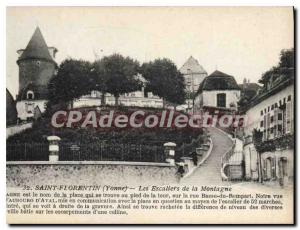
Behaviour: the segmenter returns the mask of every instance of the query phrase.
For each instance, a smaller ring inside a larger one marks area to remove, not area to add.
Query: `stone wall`
[[[31,123],[27,123],[11,126],[7,127],[6,130],[6,138],[7,138],[23,131],[27,129],[32,128],[32,123],[30,122]]]
[[[32,82],[38,85],[41,85],[46,86],[51,78],[54,74],[55,70],[55,63],[47,61],[41,60],[42,59],[38,60],[23,60],[19,62],[19,92],[25,88],[28,84],[28,83]]]
[[[7,182],[7,187],[11,188],[26,185],[30,186],[47,184],[48,185],[78,185],[82,184],[95,185],[101,185],[105,184],[110,185],[145,185],[149,184],[157,185],[172,184],[177,183],[177,175],[176,177],[177,168],[166,163],[120,162],[68,162],[26,162],[7,162],[6,168]]]

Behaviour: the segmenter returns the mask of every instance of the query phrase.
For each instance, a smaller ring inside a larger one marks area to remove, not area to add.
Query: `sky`
[[[180,68],[190,56],[195,57],[208,73],[218,70],[234,76],[239,84],[245,78],[256,83],[263,73],[278,63],[280,50],[294,47],[293,12],[292,7],[164,7],[131,7],[15,7],[7,7],[6,34],[6,86],[14,97],[18,92],[18,67],[16,63],[18,57],[16,50],[25,48],[37,26],[39,26],[48,46],[55,46],[59,51],[55,60],[58,64],[63,60],[70,57],[92,61],[103,56],[117,53],[137,59],[141,63],[160,58],[169,58]]]

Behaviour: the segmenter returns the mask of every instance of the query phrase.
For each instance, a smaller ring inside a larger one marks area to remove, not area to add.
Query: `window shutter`
[[[292,106],[291,101],[287,101],[289,102],[286,102],[286,133],[291,133],[292,129]]]
[[[263,122],[264,120],[263,125],[264,129],[263,132],[263,136],[264,138],[262,139],[266,140],[267,138],[266,133],[267,135],[266,131],[267,133],[267,126],[266,121],[267,123],[266,115],[264,115]]]
[[[274,122],[273,120],[274,126],[274,137],[277,137],[278,121],[278,108],[275,108],[274,111],[274,117],[273,115]]]
[[[269,112],[267,115],[267,139],[269,139],[270,133],[270,125],[271,117]]]

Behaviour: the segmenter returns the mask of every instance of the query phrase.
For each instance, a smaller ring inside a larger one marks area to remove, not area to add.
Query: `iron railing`
[[[158,144],[152,143],[148,144],[142,143],[128,143],[106,142],[96,142],[92,143],[59,143],[59,160],[62,161],[127,161],[150,162],[164,162],[165,158],[164,149],[162,144]],[[7,161],[49,161],[49,147],[48,143],[19,143],[17,144],[7,144]]]
[[[7,147],[6,153],[6,157],[7,161],[48,161],[49,157],[49,153],[48,151],[49,147],[49,143],[16,143],[14,144],[7,144],[6,149]]]
[[[164,151],[163,146],[144,144],[125,143],[121,143],[111,142],[112,143],[104,142],[87,144],[70,143],[66,143],[60,144],[59,160],[66,161],[127,161],[150,162],[164,162],[165,160]]]

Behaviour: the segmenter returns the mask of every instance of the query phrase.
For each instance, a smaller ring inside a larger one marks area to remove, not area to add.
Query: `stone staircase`
[[[221,170],[221,160],[223,155],[226,151],[232,147],[233,143],[226,133],[215,128],[209,128],[209,133],[213,143],[213,147],[210,155],[206,161],[198,168],[193,172],[193,174],[181,180],[181,184],[198,185],[215,185],[228,184],[228,182],[222,181],[220,170]]]

